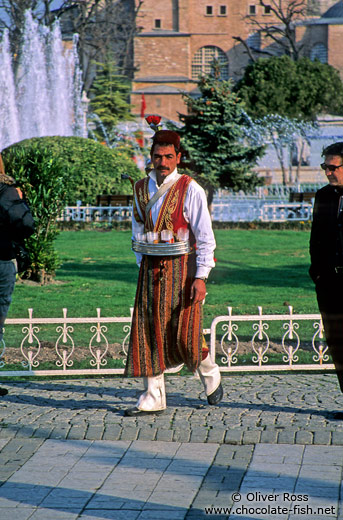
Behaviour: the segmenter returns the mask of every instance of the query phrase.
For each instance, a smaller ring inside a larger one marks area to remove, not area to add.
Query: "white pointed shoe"
[[[207,398],[208,403],[211,405],[217,405],[222,400],[223,396],[223,389],[221,383],[221,377],[219,367],[216,363],[212,361],[210,353],[208,353],[207,357],[201,362],[197,370],[204,387]]]
[[[125,410],[124,415],[127,416],[133,416],[153,414],[162,414],[166,408],[166,399],[164,379],[164,374],[152,377],[144,377],[143,380],[145,392],[140,395],[135,407]]]

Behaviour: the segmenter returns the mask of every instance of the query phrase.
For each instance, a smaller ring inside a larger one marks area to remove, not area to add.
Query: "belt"
[[[343,275],[343,266],[338,266],[334,268],[335,273],[338,275]]]

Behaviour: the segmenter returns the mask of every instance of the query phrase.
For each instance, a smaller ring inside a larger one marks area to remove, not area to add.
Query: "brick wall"
[[[185,37],[181,37],[163,36],[151,38],[150,37],[140,36],[135,39],[135,65],[138,69],[136,73],[136,79],[149,76],[189,76],[189,38]]]
[[[181,96],[177,94],[173,95],[169,94],[150,94],[145,92],[144,94],[146,106],[145,114],[152,114],[164,116],[165,113],[173,115],[173,120],[178,120],[178,113],[185,113],[185,106]],[[139,115],[141,106],[142,94],[138,93],[136,95],[133,91],[131,98],[131,102],[133,106],[133,112]]]
[[[131,101],[139,113],[140,103],[136,103],[141,96],[140,92],[145,91],[149,99],[147,112],[157,112],[167,118],[178,120],[177,112],[186,110],[180,95],[165,92],[167,86],[186,91],[192,91],[196,86],[192,78],[192,59],[199,48],[206,46],[217,46],[227,55],[229,64],[229,76],[235,80],[241,78],[249,59],[244,46],[234,40],[232,36],[239,36],[244,39],[256,31],[256,27],[251,22],[254,18],[262,23],[275,23],[274,15],[266,14],[263,7],[259,5],[259,0],[144,0],[138,19],[138,23],[143,29],[135,40],[135,64],[136,70],[133,91],[139,91],[139,95],[133,92]],[[343,71],[343,55],[340,49],[340,43],[343,33],[343,26],[329,26],[328,34],[326,25],[297,27],[297,39],[304,44],[304,50],[307,56],[315,43],[322,43],[328,47],[328,62]],[[322,13],[336,2],[329,0],[313,0],[320,9]],[[251,5],[256,7],[256,16],[248,16]],[[175,81],[181,77],[186,80],[182,83]],[[221,16],[221,9],[225,9],[226,14]],[[157,19],[160,27],[156,28]]]
[[[343,59],[342,48],[343,26],[343,19],[342,21],[342,25],[332,25],[328,27],[328,62],[334,67],[340,70],[342,78],[343,74]]]
[[[173,30],[173,4],[173,0],[163,0],[163,2],[159,0],[144,0],[143,4],[139,12],[138,19],[138,24],[141,28],[143,32],[149,32],[154,30],[155,26],[155,20],[157,19],[161,20],[161,29],[166,30]]]

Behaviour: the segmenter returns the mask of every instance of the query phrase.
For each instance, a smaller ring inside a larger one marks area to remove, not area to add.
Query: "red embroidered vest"
[[[179,228],[189,228],[189,224],[185,219],[183,213],[184,203],[188,187],[193,178],[183,174],[178,181],[174,183],[166,195],[161,208],[157,219],[155,225],[153,223],[150,210],[148,217],[146,217],[145,210],[149,200],[149,190],[148,192],[149,176],[135,183],[135,191],[136,197],[143,219],[141,219],[134,202],[134,217],[136,221],[144,223],[145,232],[150,231],[160,232],[165,229],[172,230],[175,235]],[[192,246],[194,242],[194,237],[190,231],[190,239]]]

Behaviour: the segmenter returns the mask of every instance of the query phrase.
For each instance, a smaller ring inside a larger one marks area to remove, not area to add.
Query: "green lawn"
[[[213,318],[219,314],[227,314],[227,306],[232,306],[235,314],[257,313],[257,306],[261,304],[265,313],[283,313],[288,311],[287,305],[292,305],[297,313],[318,312],[313,285],[308,275],[309,258],[308,251],[309,232],[289,230],[217,230],[216,268],[211,273],[208,284],[208,294],[205,307],[205,326],[209,326]],[[56,283],[44,287],[19,282],[16,287],[10,312],[8,317],[24,317],[29,307],[33,308],[35,317],[62,316],[62,307],[68,307],[68,316],[96,316],[96,308],[100,307],[102,316],[129,316],[129,308],[133,305],[138,272],[134,255],[131,250],[131,235],[129,231],[113,231],[64,231],[59,235],[56,244],[62,264],[57,272]]]
[[[309,260],[308,246],[309,232],[305,231],[290,231],[282,230],[278,231],[260,230],[223,230],[216,232],[217,242],[217,248],[216,252],[217,264],[211,275],[209,287],[208,305],[213,306],[213,313],[220,313],[229,305],[233,307],[233,313],[242,314],[257,312],[257,306],[261,305],[265,313],[282,313],[288,310],[288,305],[292,305],[295,312],[303,313],[317,312],[317,307],[313,284],[308,274]]]
[[[308,251],[309,232],[289,230],[216,230],[217,249],[215,254],[217,263],[210,276],[208,284],[208,293],[204,310],[204,327],[208,328],[216,315],[227,315],[227,307],[232,306],[234,314],[257,314],[261,305],[265,314],[288,314],[288,305],[292,305],[295,313],[318,313],[313,285],[308,275],[309,258]],[[138,272],[134,255],[131,250],[131,235],[130,231],[61,231],[56,244],[62,263],[54,283],[47,286],[18,281],[8,318],[27,317],[27,309],[33,307],[35,317],[62,317],[62,308],[67,307],[69,317],[87,317],[96,316],[96,308],[101,307],[101,316],[129,316],[134,302]],[[40,325],[38,335],[43,348],[54,350],[57,339],[61,333],[55,325]],[[94,333],[89,326],[73,325],[72,338],[78,348],[84,348],[88,359],[89,342]],[[109,342],[122,356],[122,343],[127,333],[123,328],[123,324],[109,324],[106,333]],[[7,328],[6,343],[8,347],[19,347],[26,333],[21,326]],[[239,323],[239,341],[249,344],[255,331],[252,322]],[[268,334],[271,341],[279,342],[285,332],[282,321],[269,323]],[[300,322],[299,333],[301,340],[310,344],[314,332],[312,322]],[[117,360],[110,353],[107,367],[121,365],[123,360]],[[60,349],[70,348],[72,342],[70,337],[65,345],[60,342]],[[300,352],[302,362],[310,356],[309,352]],[[223,333],[220,324],[217,329],[218,341]],[[250,354],[246,358],[242,363],[251,364]],[[281,362],[281,355],[277,354],[273,362]],[[80,364],[87,362],[75,360],[74,369]],[[55,361],[50,361],[51,368],[55,367]],[[46,368],[43,360],[39,368]],[[35,349],[36,339],[30,347]],[[25,338],[25,348],[30,346]]]

